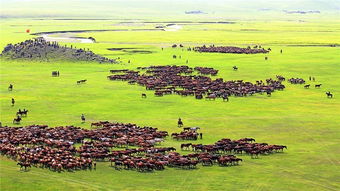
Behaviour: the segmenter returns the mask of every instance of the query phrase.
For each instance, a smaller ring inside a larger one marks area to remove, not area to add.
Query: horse
[[[307,89],[310,87],[310,84],[306,85],[303,87]]]
[[[181,144],[181,150],[189,150],[191,145],[193,144],[189,143],[186,143],[188,144]]]
[[[27,116],[28,110],[24,109],[22,112],[19,108],[19,111],[15,114],[23,116]]]
[[[222,97],[224,102],[226,100],[228,103],[229,99],[227,95],[223,95]]]
[[[211,94],[207,96],[206,99],[211,100],[211,99],[214,100],[216,99],[216,95],[215,94]]]
[[[31,164],[27,162],[20,162],[16,164],[19,165],[20,165],[20,171],[24,166],[25,171],[28,170],[26,169],[31,167]]]
[[[317,84],[316,83],[315,88],[320,88],[322,84]]]
[[[21,119],[22,120],[20,116],[16,116],[18,117],[13,119],[13,124],[20,124]]]
[[[178,127],[182,127],[183,125],[183,123],[180,117],[178,120]]]
[[[87,81],[86,78],[85,80],[81,80],[77,81],[77,84],[84,83]]]
[[[233,70],[236,71],[238,70],[238,67],[237,66],[233,66]]]
[[[265,92],[267,93],[267,96],[271,96],[271,92],[269,91]]]
[[[191,127],[190,130],[192,131],[196,131],[200,129],[200,127]]]
[[[144,93],[142,93],[142,98],[147,98],[147,95]]]
[[[326,92],[327,98],[333,98],[333,94],[329,93],[331,92]]]
[[[52,71],[52,77],[59,77],[59,71]]]
[[[81,116],[82,123],[85,123],[85,117],[83,113]]]
[[[11,83],[8,88],[8,91],[12,91],[13,89],[13,85]]]

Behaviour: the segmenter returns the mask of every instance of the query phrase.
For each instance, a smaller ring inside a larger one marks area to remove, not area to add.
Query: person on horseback
[[[81,116],[82,123],[85,123],[85,117],[83,113]]]
[[[183,123],[180,117],[178,120],[178,127],[182,127],[183,125]]]

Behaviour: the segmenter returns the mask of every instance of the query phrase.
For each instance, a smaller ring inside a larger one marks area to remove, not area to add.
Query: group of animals
[[[178,66],[174,65],[172,66],[168,65],[166,66],[137,67],[138,71],[130,70],[110,70],[111,73],[123,73],[121,74],[116,74],[106,77],[110,80],[119,80],[128,81],[129,84],[134,84],[136,83],[143,86],[148,90],[155,90],[154,94],[157,96],[161,96],[169,94],[176,94],[184,96],[192,95],[197,99],[203,99],[204,95],[207,100],[214,100],[218,98],[228,101],[230,95],[239,96],[243,96],[252,95],[256,93],[266,93],[270,96],[272,92],[276,90],[282,90],[286,87],[282,83],[282,79],[267,79],[266,83],[259,81],[255,84],[241,80],[225,81],[221,78],[213,79],[206,75],[216,75],[219,71],[212,68],[204,67],[199,67],[191,68],[188,66]],[[141,97],[145,98],[147,94],[143,93]],[[192,74],[195,72],[199,73],[196,75]]]
[[[244,152],[252,156],[257,156],[260,154],[267,154],[282,151],[285,146],[277,145],[269,145],[265,143],[252,143],[256,140],[247,138],[234,141],[227,139],[223,139],[212,145],[191,144],[181,145],[182,150],[186,150],[191,146],[194,153],[190,153],[183,155],[177,153],[175,148],[171,147],[163,147],[157,146],[168,136],[168,132],[164,131],[160,131],[156,128],[148,127],[141,127],[134,124],[111,123],[106,120],[90,124],[96,128],[90,130],[72,126],[50,128],[46,125],[32,125],[24,127],[4,127],[0,128],[0,153],[18,162],[20,169],[26,169],[32,166],[44,168],[58,172],[92,169],[96,169],[96,161],[109,161],[114,168],[118,170],[123,169],[136,170],[140,172],[159,170],[163,170],[166,166],[184,169],[189,169],[196,168],[197,164],[208,165],[212,165],[216,163],[222,166],[231,166],[236,165],[242,160],[233,155]],[[112,148],[120,148],[119,150]]]

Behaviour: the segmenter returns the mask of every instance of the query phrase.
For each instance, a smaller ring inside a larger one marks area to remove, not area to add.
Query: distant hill
[[[42,60],[66,60],[83,61],[87,61],[103,63],[115,63],[117,62],[113,59],[106,58],[96,54],[89,50],[82,49],[78,49],[72,46],[68,47],[66,45],[62,46],[55,42],[46,42],[43,38],[39,37],[32,40],[27,40],[23,42],[15,44],[9,44],[5,47],[0,56],[5,58],[14,59],[19,59]]]

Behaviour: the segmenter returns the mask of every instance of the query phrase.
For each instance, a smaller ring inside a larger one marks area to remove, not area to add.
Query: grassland
[[[90,48],[96,53],[112,58],[121,57],[124,63],[116,65],[89,63],[79,63],[61,60],[54,62],[0,59],[0,120],[3,125],[10,125],[18,108],[26,108],[30,110],[28,117],[23,119],[22,125],[36,124],[61,125],[75,125],[90,129],[89,123],[101,120],[128,122],[155,127],[171,132],[180,131],[176,126],[177,118],[181,116],[186,126],[200,126],[205,138],[195,142],[208,144],[225,137],[234,138],[253,137],[259,142],[288,145],[288,150],[283,153],[252,159],[248,156],[239,156],[245,161],[238,167],[200,167],[196,170],[179,170],[170,168],[152,173],[138,173],[134,171],[115,171],[105,162],[99,162],[96,171],[82,171],[57,173],[33,167],[29,172],[20,172],[15,162],[4,157],[0,158],[0,178],[1,190],[299,190],[339,190],[339,168],[340,110],[339,47],[305,46],[290,46],[294,45],[317,45],[340,44],[340,25],[333,20],[308,22],[288,21],[263,22],[257,21],[240,21],[235,24],[218,25],[214,24],[184,25],[181,31],[137,31],[81,33],[74,35],[95,37],[98,43],[90,44],[76,44],[77,47]],[[322,89],[304,89],[302,85],[292,85],[285,83],[287,89],[274,93],[271,98],[260,94],[245,98],[235,97],[230,98],[230,102],[197,100],[192,97],[182,97],[174,95],[154,98],[153,92],[136,85],[129,85],[125,82],[114,82],[106,79],[110,69],[134,68],[141,66],[175,64],[179,65],[184,64],[187,58],[190,66],[202,66],[213,67],[220,70],[218,77],[230,80],[242,79],[252,81],[274,77],[278,74],[288,77],[301,77],[306,79],[310,76],[315,76],[317,81],[310,84],[322,83]],[[136,28],[152,28],[155,24],[146,24],[142,26],[125,26],[117,25],[117,21],[83,21],[12,19],[2,19],[1,24],[1,35],[0,48],[9,43],[18,42],[33,37],[23,31],[28,27],[34,32],[59,30]],[[204,54],[168,48],[173,43],[181,43],[185,45],[206,44],[220,44],[245,46],[249,44],[262,44],[273,49],[267,62],[262,55]],[[110,51],[106,48],[131,47],[155,52],[151,54],[129,54],[119,51]],[[169,139],[163,145],[179,148],[180,143]],[[59,70],[61,75],[58,79],[50,76],[52,70]],[[80,116],[83,112],[87,118],[87,124],[80,124]],[[336,96],[332,99],[326,99],[325,91],[330,91]],[[76,80],[87,79],[87,84],[77,85]],[[12,108],[9,101],[13,97],[17,100],[16,105]],[[7,88],[10,83],[14,84],[14,90],[8,93]],[[171,59],[174,54],[181,55],[182,59]],[[147,93],[148,99],[141,99],[141,93]],[[235,64],[240,69],[236,72],[231,69]],[[163,52],[160,47],[166,47]],[[278,53],[283,48],[283,54]]]

